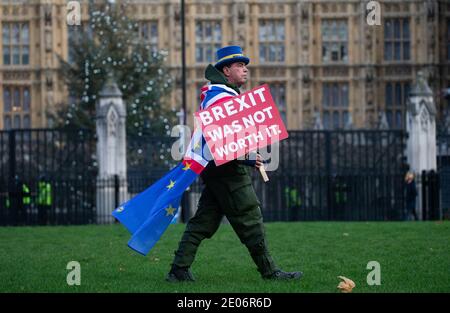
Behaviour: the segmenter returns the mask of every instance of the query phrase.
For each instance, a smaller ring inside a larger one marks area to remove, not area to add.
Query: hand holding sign
[[[269,180],[269,179],[265,170],[264,165],[264,161],[259,153],[256,154],[255,166],[257,170],[259,170],[260,173],[265,183],[266,182]]]
[[[200,122],[203,135],[207,143],[215,162],[218,166],[238,158],[249,152],[257,150],[287,138],[288,134],[272,98],[269,87],[265,84],[233,98],[229,98],[195,114],[196,119]],[[261,166],[260,171],[265,169]]]

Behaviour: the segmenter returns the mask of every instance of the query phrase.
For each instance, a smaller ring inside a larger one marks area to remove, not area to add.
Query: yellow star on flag
[[[191,163],[186,162],[186,164],[184,168],[183,169],[184,171],[188,171],[186,170],[190,169],[191,165]]]
[[[197,141],[199,142],[195,143],[194,148],[195,149],[196,149],[200,147],[200,141]]]
[[[176,209],[177,208],[173,208],[170,203],[169,206],[170,207],[165,208],[166,212],[166,216],[172,215],[172,216],[176,215],[174,213]]]
[[[170,180],[170,184],[166,186],[168,189],[169,190],[174,187],[175,183],[174,181]]]

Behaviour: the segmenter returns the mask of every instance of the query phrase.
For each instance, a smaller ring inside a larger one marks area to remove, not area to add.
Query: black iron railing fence
[[[405,220],[405,200],[404,177],[407,167],[405,155],[406,132],[396,130],[352,130],[348,131],[289,131],[289,138],[279,144],[279,165],[276,171],[269,172],[270,182],[264,183],[256,171],[253,176],[253,185],[261,202],[265,221],[350,220]],[[170,157],[170,145],[178,139],[169,137],[135,138],[128,139],[128,151],[129,159],[127,180],[121,180],[115,177],[100,179],[96,176],[95,136],[87,131],[50,130],[17,130],[0,132],[0,225],[45,225],[100,223],[111,222],[110,212],[120,204],[121,199],[127,199],[142,191],[163,176],[176,162]],[[449,180],[444,168],[431,176],[423,176],[426,213],[423,218],[432,219],[439,218],[439,207],[445,198],[442,194],[443,179]],[[201,181],[197,180],[184,194],[182,204],[183,209],[182,220],[186,221],[194,212],[202,189]],[[50,200],[46,197],[49,188]]]

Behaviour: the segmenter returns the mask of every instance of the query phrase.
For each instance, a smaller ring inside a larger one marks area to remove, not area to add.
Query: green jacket
[[[215,165],[214,161],[210,161],[201,174],[201,177],[205,184],[212,182],[216,182],[220,181],[226,183],[232,189],[238,188],[239,186],[251,183],[250,171],[250,167],[243,164],[238,160],[234,160],[219,166]],[[210,64],[205,71],[205,78],[213,84],[223,84],[235,90],[239,94],[241,93],[238,87],[228,82],[223,74]]]

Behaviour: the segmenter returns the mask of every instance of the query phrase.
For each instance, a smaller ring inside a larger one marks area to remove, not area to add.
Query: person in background
[[[48,214],[51,209],[52,203],[52,187],[49,181],[45,175],[42,175],[39,180],[38,185],[37,201],[38,209],[38,225],[47,225],[49,221],[48,218]]]
[[[408,172],[405,176],[406,192],[406,202],[407,214],[407,218],[408,220],[411,215],[414,217],[414,220],[418,220],[418,217],[416,211],[416,198],[418,194],[417,191],[414,174],[412,172]]]

